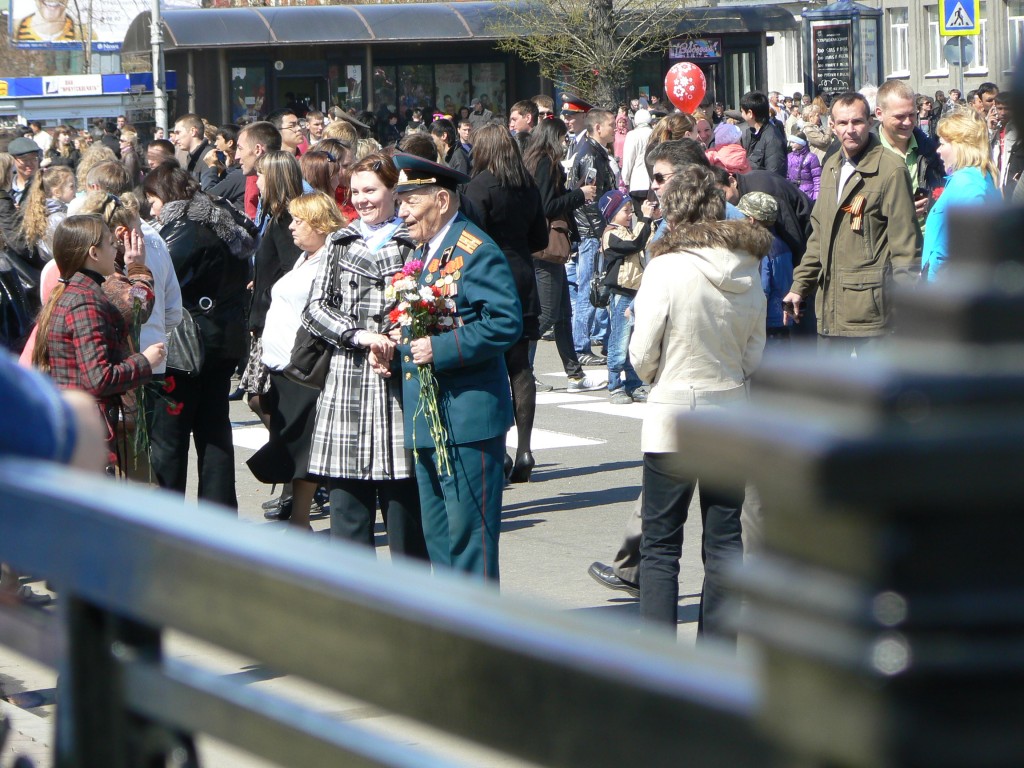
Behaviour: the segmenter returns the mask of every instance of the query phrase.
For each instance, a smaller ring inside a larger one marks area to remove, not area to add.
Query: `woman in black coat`
[[[546,248],[548,236],[541,195],[523,163],[518,146],[504,126],[492,124],[481,127],[475,134],[472,178],[464,192],[479,219],[477,223],[501,248],[509,262],[523,310],[523,336],[505,355],[513,396],[518,442],[515,462],[508,459],[506,468],[511,482],[528,482],[535,462],[530,448],[536,404],[536,386],[529,355],[530,342],[539,339],[539,321],[540,309],[532,253]]]
[[[256,164],[257,184],[260,194],[260,210],[256,225],[262,235],[255,253],[252,297],[249,305],[247,326],[251,337],[249,361],[239,386],[249,394],[249,406],[266,424],[267,418],[258,399],[269,391],[269,376],[261,362],[262,352],[261,338],[267,311],[270,305],[272,286],[291,269],[302,251],[295,243],[289,228],[293,219],[288,210],[289,202],[303,194],[302,177],[299,165],[293,154],[283,151],[270,151],[261,155]]]
[[[540,193],[547,220],[560,219],[567,222],[571,240],[578,240],[573,212],[596,197],[596,185],[587,185],[571,191],[565,189],[565,173],[560,161],[564,152],[564,140],[567,130],[563,121],[555,119],[541,121],[532,132],[524,159],[526,167],[532,174]],[[603,385],[586,377],[575,350],[571,329],[572,313],[568,280],[564,264],[534,258],[534,267],[540,305],[539,332],[541,336],[549,330],[553,330],[556,347],[568,379],[568,391],[586,391],[601,388]]]
[[[174,405],[156,407],[151,430],[152,465],[160,486],[184,493],[186,486],[190,437],[195,439],[199,472],[198,497],[236,509],[233,447],[228,400],[231,375],[246,345],[244,311],[249,270],[248,261],[255,245],[255,229],[226,203],[219,204],[200,190],[198,182],[182,169],[161,165],[147,175],[142,186],[160,227],[159,234],[166,241],[180,286],[183,306],[197,322],[205,352],[201,369],[191,375],[168,365],[166,390]]]
[[[48,165],[63,165],[69,167],[73,170],[77,170],[80,158],[80,153],[73,143],[73,138],[68,128],[60,126],[55,129],[51,145],[45,154],[45,159],[49,161]]]

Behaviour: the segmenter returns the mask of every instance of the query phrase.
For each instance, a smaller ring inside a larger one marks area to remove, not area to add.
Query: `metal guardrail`
[[[706,651],[685,651],[669,641],[526,605],[448,573],[432,576],[413,564],[378,565],[370,552],[243,525],[211,510],[183,511],[179,502],[41,465],[0,461],[0,559],[55,583],[63,598],[57,618],[17,608],[0,615],[0,641],[62,670],[57,747],[57,768],[123,768],[164,764],[169,753],[191,765],[190,735],[202,731],[286,766],[457,766],[458,760],[431,755],[262,692],[161,655],[161,632],[171,628],[380,708],[539,765],[572,768],[612,765],[849,767],[1016,768],[1024,764],[1024,530],[1019,513],[1024,477],[1024,222],[1020,211],[973,212],[953,221],[950,276],[942,284],[904,294],[899,301],[899,334],[878,358],[825,364],[812,354],[769,363],[759,375],[750,408],[688,414],[683,459],[704,478],[753,479],[764,501],[764,552],[735,577],[747,600],[741,627],[758,647],[757,671]],[[290,653],[297,637],[312,653]]]
[[[458,760],[441,758],[246,685],[244,676],[223,677],[161,654],[161,632],[173,629],[385,710],[539,765],[590,768],[596,764],[665,765],[684,759],[690,766],[763,766],[772,750],[751,727],[758,690],[750,671],[727,657],[681,649],[673,643],[499,597],[497,591],[449,574],[430,576],[424,567],[407,563],[380,564],[365,550],[241,523],[211,509],[183,510],[179,500],[40,464],[0,461],[0,560],[53,582],[61,597],[59,613],[50,616],[25,608],[0,612],[0,642],[60,670],[56,763],[63,768],[113,768],[157,764],[168,754],[189,755],[189,734],[204,732],[284,766],[457,766]],[[310,652],[295,654],[296,643]]]

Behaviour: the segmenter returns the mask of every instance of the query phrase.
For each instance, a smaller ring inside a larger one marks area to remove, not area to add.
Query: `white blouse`
[[[301,317],[308,300],[312,284],[316,276],[318,263],[327,246],[326,244],[311,256],[303,252],[292,269],[278,280],[271,289],[271,302],[266,317],[262,340],[262,363],[274,371],[280,371],[289,363],[297,332],[301,326]]]

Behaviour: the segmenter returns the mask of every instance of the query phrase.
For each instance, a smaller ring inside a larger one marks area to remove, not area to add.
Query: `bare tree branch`
[[[500,4],[501,12],[488,30],[500,37],[499,48],[538,65],[543,76],[571,87],[583,97],[602,105],[611,106],[619,89],[627,82],[632,62],[646,54],[664,52],[672,39],[679,36],[676,31],[682,8],[688,0],[537,0],[527,3],[508,0]]]

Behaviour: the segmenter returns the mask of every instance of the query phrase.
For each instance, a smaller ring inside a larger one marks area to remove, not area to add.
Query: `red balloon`
[[[706,93],[706,78],[699,66],[689,62],[681,62],[672,66],[666,74],[664,87],[667,98],[681,111],[691,114],[699,107]]]

